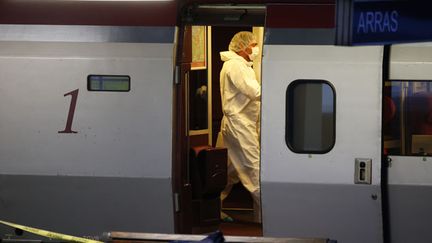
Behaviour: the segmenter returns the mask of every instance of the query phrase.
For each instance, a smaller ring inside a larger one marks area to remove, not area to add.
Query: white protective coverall
[[[259,123],[261,88],[256,78],[254,70],[252,68],[252,62],[248,62],[242,57],[232,51],[220,52],[224,64],[220,74],[220,85],[222,101],[223,116],[221,127],[221,132],[218,140],[222,139],[225,147],[228,149],[228,179],[227,186],[221,194],[221,200],[225,199],[231,191],[232,186],[240,180],[246,189],[251,193],[254,203],[255,221],[260,222],[261,218],[259,173],[260,163],[260,150],[258,128],[259,130]],[[222,140],[217,142],[221,144]]]

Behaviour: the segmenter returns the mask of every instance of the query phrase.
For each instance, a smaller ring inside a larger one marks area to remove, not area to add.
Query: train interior
[[[432,153],[431,113],[432,89],[431,83],[427,81],[408,80],[398,81],[389,81],[385,83],[384,94],[384,127],[385,153],[395,155],[409,155],[426,156]]]
[[[226,173],[217,174],[217,167],[226,168],[227,158],[227,152],[223,144],[218,144],[218,136],[223,115],[221,101],[219,75],[223,64],[219,53],[227,50],[232,37],[239,31],[250,31],[254,33],[261,51],[263,42],[264,27],[255,25],[250,20],[257,21],[253,16],[259,14],[262,21],[264,16],[262,10],[254,11],[230,9],[222,11],[204,6],[195,14],[191,24],[187,24],[184,29],[183,55],[189,56],[186,62],[190,62],[190,66],[186,65],[187,77],[185,81],[186,125],[188,129],[186,146],[188,151],[188,161],[187,178],[190,182],[192,193],[192,233],[204,233],[220,229],[227,235],[237,235],[262,236],[262,225],[253,221],[254,208],[250,193],[243,187],[241,183],[237,183],[227,198],[220,204],[219,194],[224,189],[226,180]],[[253,67],[258,81],[261,81],[261,56],[254,61]],[[230,216],[233,221],[221,220],[219,215],[221,210]],[[212,176],[213,180],[205,176]]]

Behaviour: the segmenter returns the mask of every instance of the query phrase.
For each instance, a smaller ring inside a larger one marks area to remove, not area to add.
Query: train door
[[[383,242],[381,210],[380,170],[381,166],[381,108],[382,65],[383,47],[340,47],[330,46],[333,42],[332,27],[332,10],[330,5],[302,6],[267,6],[266,39],[264,45],[262,74],[261,175],[263,223],[263,232],[265,236],[314,237],[325,237],[344,242]],[[285,14],[290,12],[297,12],[295,20]],[[280,15],[285,15],[286,24],[278,22]],[[316,10],[314,18],[309,18],[311,9]],[[309,16],[304,21],[299,16]],[[327,19],[324,13],[329,13]]]
[[[389,224],[391,242],[430,242],[432,235],[429,227],[432,221],[432,165],[431,161],[432,147],[432,54],[432,46],[429,42],[420,44],[408,44],[391,46],[390,53],[390,66],[389,79],[385,80],[383,108],[383,135],[385,152],[388,156],[387,162],[388,186],[388,202]]]
[[[226,206],[231,210],[233,205],[240,206],[242,214],[240,218],[234,217],[235,222],[231,224],[221,224],[220,213],[221,207],[219,193],[224,189],[226,181],[226,166],[224,180],[221,187],[215,183],[210,191],[203,180],[209,180],[200,173],[208,173],[201,166],[210,161],[202,161],[203,157],[198,154],[211,153],[221,158],[225,155],[225,167],[227,161],[226,150],[217,145],[217,139],[221,124],[222,112],[219,79],[219,74],[223,64],[220,58],[220,52],[228,50],[229,43],[234,34],[240,31],[253,31],[262,45],[264,16],[265,7],[249,6],[243,5],[235,7],[204,5],[192,6],[186,10],[188,15],[184,20],[184,25],[180,27],[179,58],[177,65],[179,69],[178,82],[176,86],[176,100],[177,134],[176,148],[178,157],[174,164],[173,178],[176,183],[174,187],[176,206],[176,231],[180,233],[203,233],[221,229],[227,234],[245,234],[243,230],[233,232],[231,226],[242,228],[244,224],[249,225],[249,216],[242,217],[253,211],[252,200],[242,188],[231,193],[235,195],[246,195],[246,198],[240,197],[231,198],[230,203]],[[260,223],[249,227],[247,235],[262,235]],[[253,67],[259,79],[261,64],[258,60]]]

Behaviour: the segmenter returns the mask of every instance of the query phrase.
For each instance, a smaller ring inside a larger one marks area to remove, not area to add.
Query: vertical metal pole
[[[401,146],[401,155],[406,155],[406,144],[407,146],[406,139],[407,130],[406,126],[407,122],[406,109],[406,98],[408,94],[408,87],[409,83],[407,82],[401,82],[401,91],[400,116],[400,120]]]

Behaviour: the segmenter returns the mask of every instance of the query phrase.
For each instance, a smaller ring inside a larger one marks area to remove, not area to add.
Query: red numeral
[[[57,132],[60,133],[77,133],[77,131],[72,131],[72,126],[74,114],[76,106],[79,89],[77,89],[68,93],[64,94],[65,97],[69,95],[71,95],[71,101],[68,114],[66,126],[64,130],[62,131]]]

